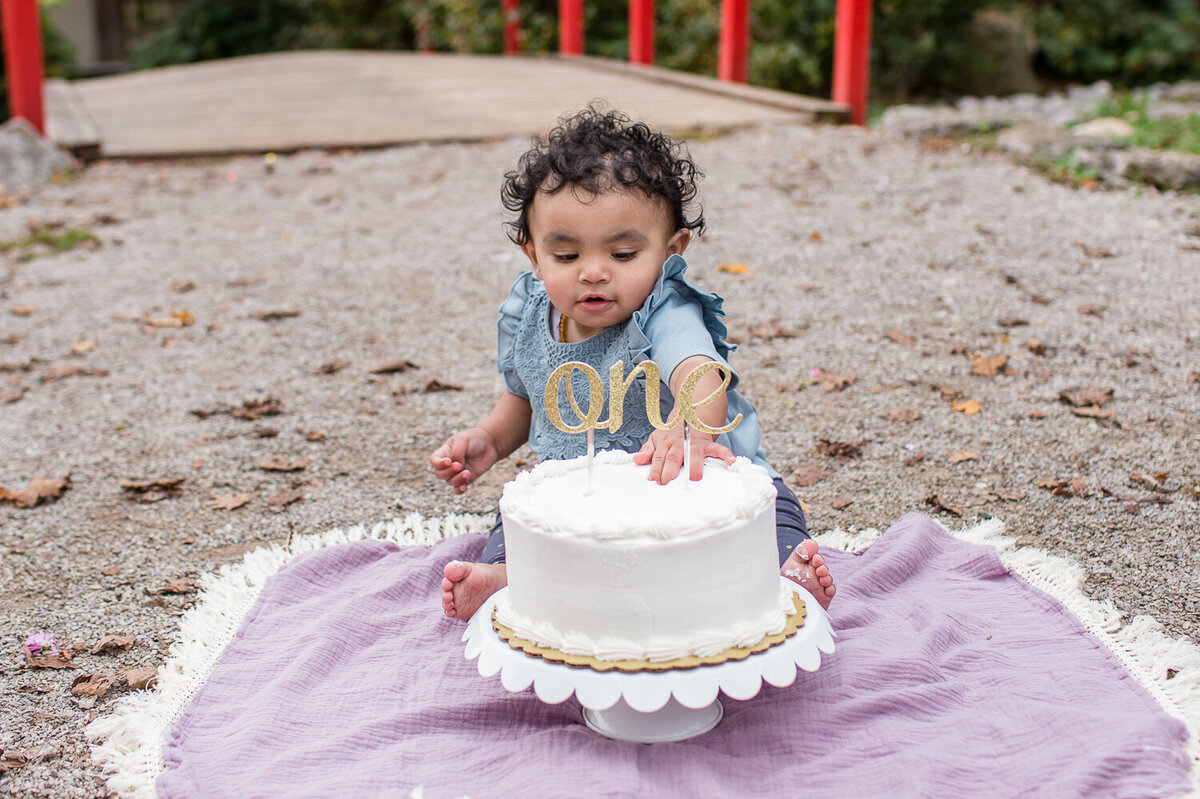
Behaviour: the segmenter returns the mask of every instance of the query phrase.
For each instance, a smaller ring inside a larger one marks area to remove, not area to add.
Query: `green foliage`
[[[1149,100],[1144,93],[1120,92],[1099,104],[1093,117],[1119,117],[1130,123],[1135,133],[1128,141],[1132,147],[1178,151],[1200,154],[1200,114],[1194,113],[1185,116],[1169,117],[1156,117],[1149,112]]]
[[[6,252],[10,250],[20,250],[19,260],[28,261],[41,256],[61,253],[83,246],[95,246],[99,244],[97,237],[89,230],[82,228],[53,229],[45,227],[36,227],[31,229],[29,234],[21,239],[11,240],[0,240],[0,252]]]

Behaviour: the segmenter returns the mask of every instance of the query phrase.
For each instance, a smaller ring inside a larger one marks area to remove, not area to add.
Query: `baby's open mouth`
[[[593,311],[602,309],[608,305],[611,301],[601,296],[591,296],[581,300],[579,304],[587,310]]]

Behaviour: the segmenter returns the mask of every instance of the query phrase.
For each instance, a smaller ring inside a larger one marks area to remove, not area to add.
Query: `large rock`
[[[17,116],[0,125],[0,185],[9,192],[29,189],[47,183],[55,173],[69,170],[73,165],[73,161],[57,148],[55,144],[41,136],[29,122]]]
[[[1085,122],[1072,128],[1070,133],[1077,139],[1106,141],[1127,139],[1133,136],[1136,131],[1130,123],[1123,119],[1112,117],[1102,117]]]
[[[1120,154],[1115,160],[1122,176],[1130,180],[1151,184],[1161,189],[1200,189],[1200,156],[1192,153],[1143,149],[1131,149]]]

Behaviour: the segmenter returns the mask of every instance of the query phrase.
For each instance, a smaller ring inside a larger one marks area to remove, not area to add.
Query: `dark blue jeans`
[[[781,478],[774,478],[774,484],[777,490],[776,509],[776,534],[780,565],[782,566],[797,545],[802,541],[810,537],[807,531],[806,519],[797,497],[785,484]],[[497,512],[496,521],[480,558],[480,562],[496,564],[506,562],[504,546],[502,516]]]

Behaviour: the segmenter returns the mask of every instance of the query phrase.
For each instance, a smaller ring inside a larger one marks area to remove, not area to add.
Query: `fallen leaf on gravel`
[[[24,396],[24,392],[17,391],[19,392],[11,392],[0,394],[0,404],[11,404],[20,401]]]
[[[818,453],[824,457],[856,459],[861,457],[861,448],[864,442],[840,442],[822,438],[819,441],[816,448]]]
[[[1200,371],[1193,371],[1188,374],[1187,378],[1187,382],[1193,384],[1200,385]]]
[[[152,590],[146,588],[146,593],[153,596],[170,595],[181,595],[194,593],[199,590],[201,586],[199,581],[191,578],[176,577],[170,579],[164,587]]]
[[[1008,361],[1008,356],[1004,355],[988,355],[980,353],[972,353],[968,356],[972,367],[972,372],[977,375],[987,377],[993,377],[999,374]]]
[[[72,377],[83,376],[87,376],[104,377],[109,375],[109,371],[102,369],[87,369],[75,364],[64,364],[48,368],[41,376],[41,383],[50,383],[55,381]]]
[[[35,310],[30,306],[15,306],[10,309],[10,313],[16,316],[30,316]]]
[[[1106,410],[1096,406],[1088,406],[1084,407],[1073,407],[1070,409],[1073,414],[1077,416],[1097,419],[1102,420],[1112,419],[1117,414],[1113,409]]]
[[[1006,316],[997,320],[998,325],[1004,328],[1011,328],[1015,327],[1026,326],[1029,324],[1028,320],[1020,317]]]
[[[27,372],[31,370],[33,363],[31,362],[0,362],[0,373]]]
[[[975,400],[952,402],[952,408],[967,415],[973,415],[979,413],[981,409],[980,403]]]
[[[739,275],[752,274],[753,270],[748,267],[745,263],[721,263],[718,267],[718,271],[726,273]]]
[[[156,684],[158,673],[157,668],[150,666],[126,670],[122,674],[130,690],[137,691],[143,690],[152,687]]]
[[[954,387],[941,384],[933,384],[932,388],[936,390],[942,395],[944,399],[951,400],[962,398],[962,392],[955,388]]]
[[[283,310],[276,310],[260,311],[253,314],[253,318],[263,321],[274,321],[289,318],[298,317],[302,312],[298,309],[285,309]]]
[[[76,355],[83,355],[94,350],[98,347],[98,342],[94,340],[83,340],[72,345],[71,352]]]
[[[857,378],[857,373],[847,373],[843,374],[830,371],[820,370],[817,376],[815,376],[816,382],[820,384],[823,390],[827,392],[841,391],[853,384]]]
[[[168,290],[177,293],[184,293],[196,289],[196,284],[191,280],[185,279],[181,279],[173,282],[168,288]]]
[[[318,431],[307,431],[305,435],[306,440],[314,442],[324,441],[326,438],[326,434]]]
[[[937,494],[931,494],[925,499],[925,503],[932,506],[936,509],[947,513],[958,518],[962,516],[962,512],[941,500]]]
[[[100,573],[105,576],[114,576],[120,573],[120,566],[112,565],[113,566],[108,566],[101,569]]]
[[[807,388],[808,384],[792,382],[790,381],[781,381],[776,384],[776,392],[785,392],[800,391]]]
[[[272,438],[278,436],[280,432],[277,428],[269,427],[261,427],[252,431],[252,435],[257,438]]]
[[[980,457],[980,453],[969,451],[955,451],[947,454],[947,458],[953,463],[958,463],[972,460],[976,460]]]
[[[23,649],[27,665],[33,668],[56,669],[76,669],[80,667],[71,660],[75,651],[68,649],[59,650],[51,654],[33,655],[27,645]]]
[[[1026,417],[1033,419],[1041,419],[1048,418],[1054,415],[1052,412],[1038,409],[1034,409],[1026,412]]]
[[[1112,399],[1113,393],[1112,389],[1103,388],[1095,386],[1084,386],[1059,391],[1059,400],[1076,407],[1091,406],[1099,407],[1106,404]]]
[[[760,339],[769,340],[777,338],[794,338],[798,334],[776,323],[772,322],[770,323],[762,323],[752,326],[749,330],[750,335]]]
[[[6,749],[0,752],[0,774],[20,767],[56,756],[58,752],[57,748],[47,743],[33,748],[21,750],[11,749]]]
[[[257,466],[262,469],[270,471],[279,471],[284,472],[299,471],[308,467],[310,461],[303,459],[293,461],[284,456],[276,455],[264,459],[258,462]]]
[[[12,501],[17,507],[32,508],[44,501],[56,499],[72,486],[70,475],[60,478],[34,477],[27,488],[14,491],[9,491],[0,485],[0,501]]]
[[[166,317],[155,317],[146,312],[142,317],[131,320],[137,322],[145,327],[154,328],[161,327],[180,328],[190,326],[196,321],[194,315],[186,309],[172,309]],[[128,321],[123,318],[118,321]]]
[[[1083,242],[1078,241],[1074,243],[1081,248],[1086,257],[1091,258],[1108,258],[1113,257],[1117,254],[1109,249],[1101,248],[1091,247]]]
[[[449,391],[460,391],[464,388],[459,385],[447,383],[443,383],[439,380],[433,379],[422,388],[422,392],[427,393]]]
[[[1073,496],[1082,497],[1086,496],[1087,483],[1083,478],[1076,476],[1069,479],[1062,479],[1048,478],[1039,482],[1038,487],[1047,489],[1057,496]]]
[[[809,293],[821,290],[821,286],[817,284],[805,283],[801,283],[796,286],[801,290]]]
[[[885,337],[902,346],[909,347],[914,346],[916,342],[916,337],[893,330],[889,330],[884,333]]]
[[[18,686],[17,691],[23,693],[47,693],[53,690],[53,686],[49,684],[35,685],[26,684],[24,685]]]
[[[106,693],[108,689],[118,678],[114,675],[95,673],[77,676],[73,681],[71,691],[74,696],[94,696],[101,699]]]
[[[1030,337],[1025,342],[1024,347],[1033,354],[1037,356],[1044,356],[1047,354],[1048,350],[1047,344],[1043,341],[1034,337]]]
[[[923,451],[918,451],[903,461],[903,465],[907,467],[912,467],[923,461],[927,454]]]
[[[1142,485],[1148,488],[1156,489],[1164,483],[1165,483],[1169,476],[1168,471],[1148,474],[1131,474],[1128,479],[1133,483]]]
[[[241,288],[250,287],[262,284],[266,282],[266,278],[244,277],[239,277],[227,281],[226,284],[229,287]]]
[[[421,367],[407,359],[397,359],[384,362],[368,370],[372,374],[385,374],[406,372],[410,369],[417,369]]]
[[[121,651],[128,651],[136,642],[136,638],[131,635],[114,635],[110,634],[102,637],[90,651],[89,654],[95,655],[102,654],[114,654]]]
[[[1141,511],[1141,507],[1138,503],[1134,502],[1133,503],[1129,503],[1124,506],[1124,511],[1130,515],[1139,515]]]
[[[301,501],[305,498],[301,491],[292,489],[285,489],[267,499],[268,504],[278,507],[285,507],[293,503]]]
[[[324,363],[317,369],[317,374],[333,374],[341,370],[350,364],[350,361],[346,360],[337,360]]]
[[[1080,304],[1077,309],[1081,315],[1088,315],[1098,317],[1102,317],[1102,315],[1107,306],[1104,304]]]
[[[240,493],[238,494],[233,494],[213,495],[211,501],[205,506],[212,509],[234,510],[241,507],[248,503],[251,499],[253,495],[246,493]]]
[[[831,507],[835,510],[842,510],[849,506],[853,501],[849,496],[840,496],[835,498],[831,502]]]
[[[127,492],[127,497],[141,503],[151,503],[166,499],[177,498],[182,492],[182,487],[185,477],[160,479],[151,481],[138,481],[122,478],[119,482],[121,488]]]
[[[827,472],[820,465],[811,464],[800,467],[795,473],[793,477],[793,481],[797,486],[806,487],[814,485],[827,477]]]
[[[1002,491],[996,491],[994,494],[998,499],[1006,501],[1018,501],[1024,499],[1028,494],[1024,492],[1020,493],[1010,493]]]
[[[263,416],[278,415],[283,413],[283,403],[272,395],[262,399],[255,398],[244,400],[242,406],[233,408],[230,412],[233,417],[245,420],[255,421]]]
[[[919,420],[922,416],[921,412],[915,408],[909,406],[890,407],[882,411],[881,417],[892,422],[910,422]]]

